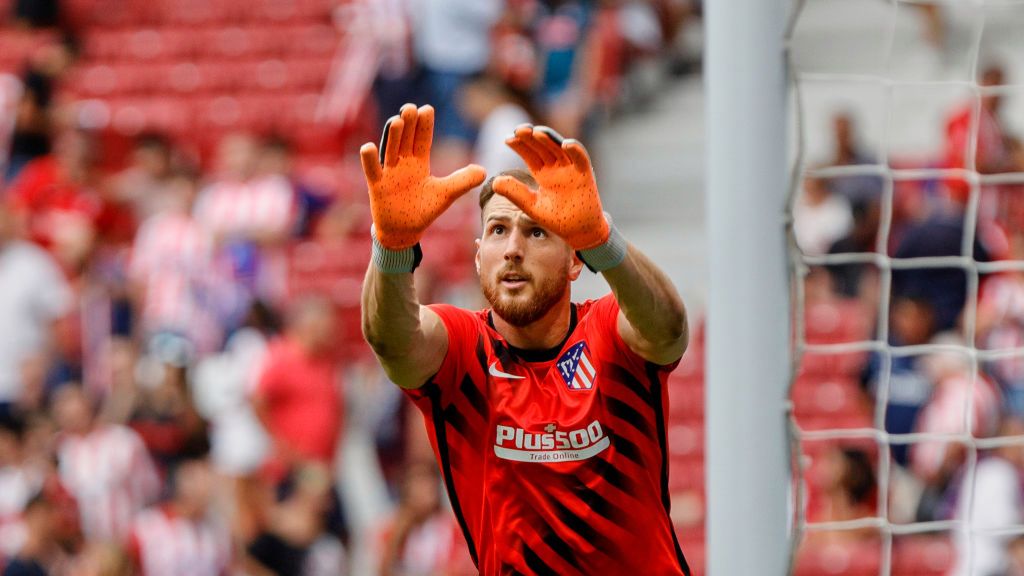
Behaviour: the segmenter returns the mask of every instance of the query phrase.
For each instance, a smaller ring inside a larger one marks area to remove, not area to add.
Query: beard
[[[511,270],[504,269],[486,280],[481,276],[481,288],[494,313],[513,326],[524,327],[540,319],[562,299],[569,287],[568,270],[563,269],[542,279],[538,282],[528,284],[513,294],[503,291],[500,277]],[[530,280],[535,280],[531,275]]]

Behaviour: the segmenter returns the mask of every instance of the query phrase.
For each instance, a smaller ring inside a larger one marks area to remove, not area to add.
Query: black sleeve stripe
[[[645,385],[630,372],[620,365],[612,363],[605,363],[603,369],[608,371],[606,375],[616,381],[622,383],[624,387],[634,393],[643,404],[649,406],[653,406],[654,402],[653,395],[649,387]]]
[[[469,432],[469,424],[465,417],[453,403],[444,408],[442,412],[443,421],[451,425],[454,430],[464,438],[468,439],[473,436]]]
[[[533,572],[539,576],[560,576],[560,574],[543,561],[539,556],[523,543],[522,546],[522,555],[527,565]]]
[[[580,499],[583,502],[595,513],[613,524],[620,524],[627,516],[626,512],[594,490],[582,484],[573,487],[573,490]]]
[[[634,408],[621,400],[606,394],[606,405],[610,414],[628,423],[645,437],[651,438],[654,432],[650,426],[649,420]]]
[[[631,496],[635,496],[636,492],[635,485],[632,479],[610,463],[603,459],[597,459],[593,469],[597,475],[619,490]]]
[[[568,564],[572,566],[577,570],[582,571],[577,559],[574,550],[565,541],[558,537],[549,526],[545,535],[542,540],[552,552],[556,554]]]
[[[691,572],[680,546],[670,515],[669,472],[666,427],[664,406],[662,405],[661,382],[659,375],[659,367],[649,361],[646,365],[646,373],[652,395],[655,400],[654,404],[657,427],[657,436],[661,453],[661,494],[667,522],[672,536],[679,565],[686,576],[691,576]]]
[[[641,452],[638,446],[623,436],[621,435],[615,435],[612,439],[612,443],[616,451],[641,468],[646,468]]]
[[[486,374],[488,369],[487,362],[487,355],[484,343],[484,339],[483,335],[479,335],[475,351],[477,360],[483,373]]]
[[[553,501],[552,504],[556,511],[559,518],[567,528],[578,534],[582,538],[593,546],[597,551],[613,551],[618,550],[613,541],[605,535],[600,533],[588,522],[578,516],[571,510],[564,506],[561,502]]]
[[[482,419],[487,420],[488,413],[486,399],[471,377],[467,373],[464,377],[460,386],[460,391],[462,395]]]
[[[441,461],[442,472],[449,500],[453,510],[468,546],[468,549],[475,566],[479,569],[479,563],[477,550],[462,509],[455,487],[449,455],[445,420],[440,398],[440,388],[431,380],[426,385],[426,391],[431,402],[432,418],[438,451]]]

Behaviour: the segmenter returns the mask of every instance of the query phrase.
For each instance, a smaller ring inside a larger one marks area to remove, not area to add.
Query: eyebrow
[[[484,221],[484,225],[486,226],[493,222],[506,223],[511,221],[514,219],[507,215],[491,215]],[[518,218],[522,219],[525,226],[543,228],[541,225],[524,213]]]

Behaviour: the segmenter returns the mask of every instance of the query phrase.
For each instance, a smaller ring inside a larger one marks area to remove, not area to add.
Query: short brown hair
[[[494,194],[493,185],[494,179],[499,176],[510,176],[523,183],[532,189],[540,187],[537,182],[529,171],[518,168],[508,170],[502,171],[488,179],[481,189],[479,199],[479,205],[482,211]]]

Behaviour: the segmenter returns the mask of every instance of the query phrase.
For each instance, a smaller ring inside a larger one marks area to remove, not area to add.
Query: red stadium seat
[[[805,337],[807,342],[813,344],[822,344],[864,341],[870,339],[870,331],[873,324],[871,313],[862,303],[854,300],[832,300],[832,301],[812,303],[807,306],[805,312]]]
[[[955,552],[950,537],[946,535],[912,536],[900,538],[894,542],[893,555],[893,574],[898,574],[902,576],[942,576],[948,573],[955,561]]]
[[[704,411],[704,389],[703,380],[688,380],[670,377],[668,386],[669,402],[668,418],[672,422],[702,422]]]
[[[849,378],[837,377],[824,377],[816,375],[810,375],[798,379],[792,391],[792,398],[794,405],[794,412],[799,420],[805,417],[854,417],[861,416],[869,420],[871,416],[871,409],[867,399],[857,382]]]
[[[798,552],[795,576],[825,576],[832,575],[855,576],[878,576],[881,557],[881,547],[879,541],[857,542],[830,541],[822,543],[812,543],[806,540]]]
[[[703,455],[682,457],[669,455],[669,489],[673,492],[679,490],[693,489],[703,492],[705,484],[705,472]]]
[[[673,457],[679,457],[684,458],[702,456],[704,452],[705,440],[704,426],[702,422],[685,424],[679,423],[670,424],[667,430],[668,448]]]

